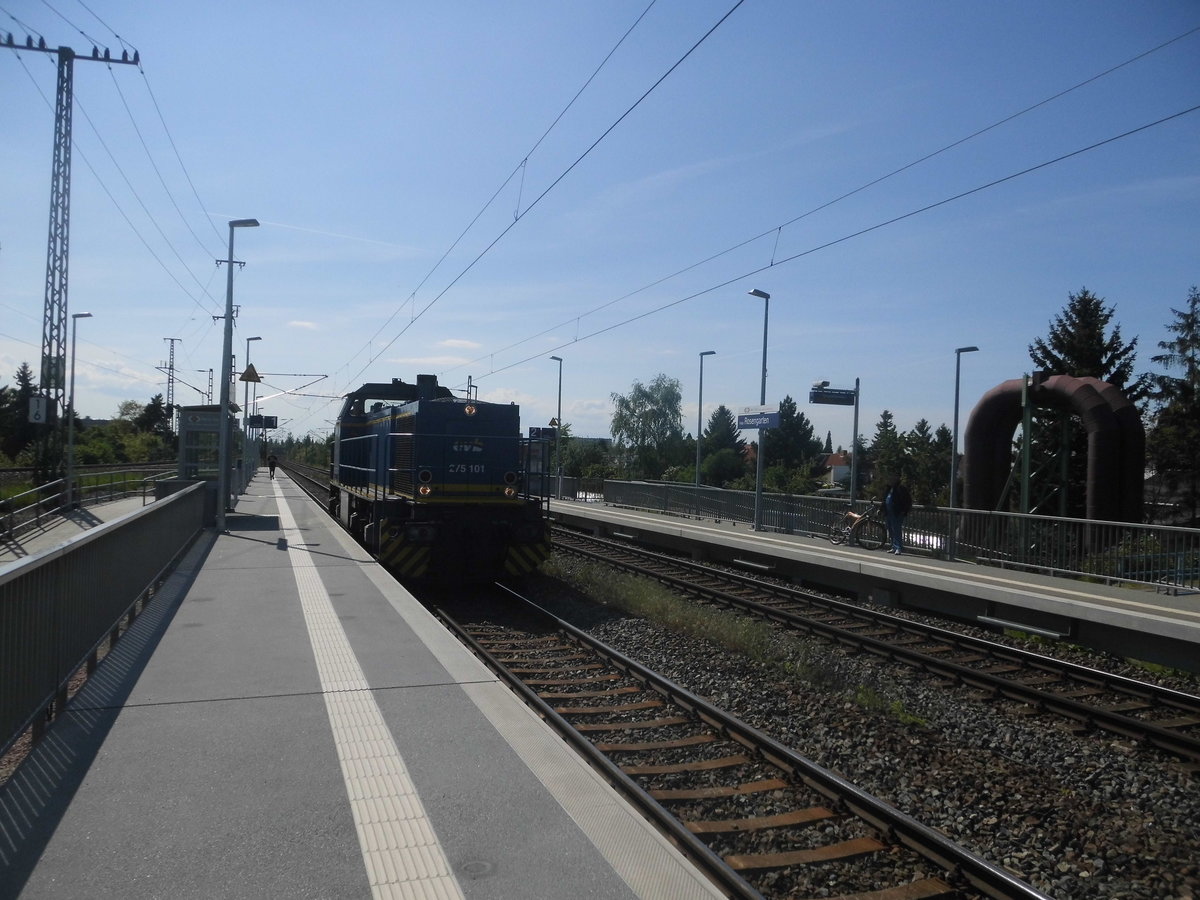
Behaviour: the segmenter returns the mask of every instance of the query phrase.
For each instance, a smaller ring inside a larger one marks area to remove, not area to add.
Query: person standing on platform
[[[887,552],[897,555],[901,555],[903,551],[903,526],[905,518],[911,509],[912,503],[911,494],[901,482],[900,475],[891,477],[889,485],[885,490],[881,504],[883,508],[888,531],[891,539],[891,549]]]
[[[268,456],[267,462],[269,469],[269,473],[270,479],[274,480],[276,468],[278,463],[277,457],[273,454]]]

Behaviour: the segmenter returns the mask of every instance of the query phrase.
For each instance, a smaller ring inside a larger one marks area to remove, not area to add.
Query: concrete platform
[[[592,503],[553,500],[550,514],[562,523],[619,539],[630,539],[759,572],[767,572],[803,584],[848,592],[881,605],[929,611],[993,628],[1010,628],[1093,647],[1119,655],[1200,672],[1200,593],[1171,595],[961,562],[950,562],[910,553],[899,557],[804,536],[754,531],[743,524],[686,518]]]
[[[247,898],[276,897],[596,898],[720,896],[707,881],[581,761],[281,473],[274,481],[257,475],[222,535],[207,533],[30,757],[0,792],[0,897]]]
[[[23,533],[17,536],[0,535],[0,567],[55,547],[67,542],[90,529],[142,508],[146,503],[153,502],[153,498],[135,496],[79,508],[64,514],[57,514],[46,517],[41,527]]]

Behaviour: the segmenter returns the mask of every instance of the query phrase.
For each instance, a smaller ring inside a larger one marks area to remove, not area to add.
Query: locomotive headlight
[[[419,482],[423,484],[429,484],[433,479],[433,473],[429,470],[421,470],[418,475]]]
[[[514,498],[517,493],[514,487],[506,487],[504,491],[504,495],[508,498]]]
[[[515,472],[509,471],[504,474],[503,479],[504,483],[510,485],[514,485],[517,483],[518,477]]]
[[[472,416],[476,414],[477,410],[476,406],[473,404],[467,404],[464,408],[464,413],[468,416]]]
[[[432,495],[432,488],[428,485],[421,485],[418,490],[419,496],[426,497]]]

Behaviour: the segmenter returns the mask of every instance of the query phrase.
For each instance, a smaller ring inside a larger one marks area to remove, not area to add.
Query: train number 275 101
[[[448,470],[450,474],[485,474],[485,466],[481,464],[452,463],[448,465]]]

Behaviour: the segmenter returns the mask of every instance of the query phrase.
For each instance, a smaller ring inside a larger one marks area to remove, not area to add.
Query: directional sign
[[[810,390],[809,403],[854,406],[856,391],[851,389],[815,388]]]
[[[779,406],[747,406],[740,408],[737,420],[737,428],[756,429],[778,428],[780,424]]]

